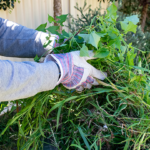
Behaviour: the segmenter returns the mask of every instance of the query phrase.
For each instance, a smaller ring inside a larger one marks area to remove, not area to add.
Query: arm
[[[98,85],[97,81],[92,77],[94,77],[103,80],[107,77],[107,73],[106,72],[102,72],[98,70],[91,65],[87,63],[88,58],[89,59],[96,59],[92,56],[95,54],[91,51],[89,51],[89,56],[91,57],[80,57],[80,51],[69,52],[71,53],[61,54],[51,54],[47,55],[44,61],[44,63],[26,62],[13,62],[6,60],[0,60],[0,101],[7,101],[25,98],[32,96],[38,93],[39,92],[50,90],[54,88],[57,85],[61,83],[67,88],[70,89],[75,89],[80,92],[85,88],[91,89],[92,85]]]
[[[13,57],[21,57],[32,58],[36,56],[36,54],[39,56],[43,55],[45,52],[45,57],[48,53],[48,50],[52,49],[55,43],[55,40],[56,36],[54,35],[52,35],[51,40],[52,40],[51,45],[45,48],[43,48],[43,44],[46,42],[46,38],[48,35],[47,33],[39,32],[35,30],[22,26],[12,22],[5,19],[0,18],[0,55],[4,56]]]
[[[6,60],[0,60],[0,101],[7,101],[25,98],[32,96],[38,93],[39,92],[50,90],[54,88],[55,87],[59,77],[59,71],[57,65],[52,61],[47,62],[45,63],[25,62],[13,62]]]

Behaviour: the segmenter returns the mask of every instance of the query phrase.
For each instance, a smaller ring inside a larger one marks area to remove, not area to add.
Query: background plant
[[[49,37],[51,33],[59,35],[60,39],[58,40],[59,46],[53,49],[54,53],[64,53],[76,50],[80,50],[80,56],[88,56],[88,50],[94,50],[96,59],[88,62],[102,71],[107,71],[108,77],[104,82],[97,80],[100,85],[84,91],[83,93],[78,93],[74,90],[67,90],[61,85],[57,86],[54,90],[40,93],[33,97],[23,100],[19,100],[19,104],[21,105],[21,111],[14,116],[14,118],[9,121],[6,128],[1,134],[2,136],[11,124],[17,124],[19,129],[18,136],[18,149],[42,149],[45,138],[51,140],[51,144],[55,145],[59,149],[75,149],[113,149],[123,150],[132,149],[149,149],[150,127],[149,111],[150,107],[150,100],[149,95],[150,89],[149,66],[146,60],[145,51],[135,48],[131,43],[127,44],[125,40],[126,35],[136,33],[137,23],[140,21],[136,15],[127,17],[122,21],[117,21],[117,8],[114,3],[107,9],[107,14],[104,16],[96,16],[92,19],[91,23],[83,27],[77,31],[68,33],[63,29],[62,34],[58,33],[59,26],[53,26],[47,27],[47,24],[40,25],[37,29],[41,31],[49,31]],[[63,15],[58,17],[57,25],[62,26],[68,15]],[[51,16],[47,16],[50,23],[56,22]],[[119,22],[121,29],[120,31],[116,26]],[[52,41],[48,40],[45,44],[46,46]],[[93,22],[97,23],[93,26]],[[36,57],[36,60],[40,59]]]
[[[0,0],[0,9],[3,9],[4,11],[8,9],[6,8],[13,9],[14,8],[14,4],[16,1],[16,0]],[[21,3],[19,2],[21,1],[17,0],[18,2]]]

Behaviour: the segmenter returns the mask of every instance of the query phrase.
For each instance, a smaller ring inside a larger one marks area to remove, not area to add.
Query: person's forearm
[[[57,66],[54,62],[50,61],[46,63],[25,62],[14,62],[6,60],[0,60],[0,101],[8,101],[12,100],[21,99],[33,96],[39,92],[50,90],[54,88],[55,87],[59,77],[59,71]]]
[[[46,36],[48,36],[48,34],[46,33],[35,31],[37,30],[30,29],[21,25],[19,25],[13,22],[0,18],[0,55],[10,57],[17,57],[30,58],[34,58],[36,55],[41,56],[44,54],[45,57],[48,53],[48,50],[52,48],[54,44],[54,37],[52,37],[52,41],[53,41],[49,47],[45,48],[43,48],[43,46],[46,41]],[[54,36],[53,34],[52,36]]]

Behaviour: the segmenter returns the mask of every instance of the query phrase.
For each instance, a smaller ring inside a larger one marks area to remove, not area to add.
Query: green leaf
[[[45,29],[47,25],[47,23],[43,24],[42,24],[38,27],[35,29],[38,31],[46,32],[46,29]]]
[[[139,58],[138,67],[142,67],[142,63],[140,55]],[[143,70],[138,70],[139,75],[140,74],[144,74],[145,73],[141,71]]]
[[[117,35],[111,32],[108,32],[109,37],[112,39],[116,39],[117,37]]]
[[[123,150],[128,150],[130,145],[130,141],[128,140],[130,140],[129,138],[126,142],[126,143]]]
[[[136,31],[137,25],[133,24],[130,20],[128,24],[124,22],[121,22],[121,27],[125,32],[125,34],[129,32],[130,31],[136,33]]]
[[[138,15],[133,15],[129,17],[126,17],[124,21],[125,22],[129,22],[130,21],[134,24],[136,25],[139,21]]]
[[[64,103],[77,98],[77,96],[72,96],[68,98],[63,100],[64,101],[61,101],[56,104],[51,108],[47,114],[47,116],[48,116],[50,112],[51,112],[57,108],[62,107],[62,106]]]
[[[102,49],[98,50],[94,56],[95,57],[100,58],[104,58],[108,56],[110,52],[105,48],[100,48]]]
[[[137,76],[139,75],[135,76],[129,81],[131,82],[135,81],[140,82],[141,81],[146,82],[146,78],[143,76]]]
[[[115,112],[114,115],[117,115],[115,114],[119,115],[119,113],[127,107],[127,104],[121,104]]]
[[[86,150],[84,149],[80,146],[76,144],[71,144],[71,146],[73,146],[81,150]]]
[[[58,130],[60,116],[62,105],[58,108],[57,119],[57,126],[56,126]]]
[[[114,44],[115,42],[115,40],[110,40],[107,46],[110,46]]]
[[[62,24],[66,21],[68,14],[64,15],[58,16],[55,17],[59,19],[57,22],[58,23],[62,26],[65,26]]]
[[[81,128],[82,127],[78,127],[79,132],[88,150],[92,150],[91,149],[87,140],[85,137],[85,136]]]
[[[135,52],[134,54],[134,49],[133,49],[127,52],[127,59],[126,57],[128,65],[133,66],[134,66],[134,58],[135,58],[137,54]]]
[[[67,44],[63,44],[58,47],[63,47],[67,46]]]
[[[45,42],[43,46],[45,48],[53,41],[49,40]]]
[[[80,56],[83,57],[88,56],[89,58],[89,54],[87,46],[84,44],[83,44],[81,49],[80,50]]]
[[[64,30],[62,30],[62,34],[65,38],[69,38],[70,37],[69,33],[68,33]]]
[[[39,116],[39,129],[42,136],[45,137],[44,133],[42,129],[42,123],[40,115]]]
[[[127,48],[126,46],[122,46],[122,44],[120,48],[122,52],[122,54],[124,54]]]
[[[52,16],[48,15],[48,19],[49,23],[56,22]]]
[[[108,34],[105,32],[97,32],[96,34],[100,36],[101,37],[103,37]]]
[[[105,19],[106,19],[111,22],[115,22],[117,18],[117,7],[113,1],[112,5],[107,8],[107,14],[105,15]]]
[[[115,45],[116,48],[120,49],[121,45],[121,42],[119,37],[115,38],[117,39],[110,40],[107,46]]]
[[[51,33],[54,34],[62,36],[61,35],[57,30],[59,30],[59,26],[50,26],[50,27],[45,30],[47,30]]]
[[[121,45],[121,42],[119,37],[115,39],[115,43],[114,43],[116,48],[120,49]]]
[[[83,38],[85,42],[92,45],[93,45],[96,49],[100,40],[100,36],[94,31],[89,34],[79,34],[79,36]]]
[[[36,62],[39,62],[40,59],[37,54],[34,58],[35,63]]]
[[[117,7],[114,2],[107,8],[107,12],[108,12],[112,14],[118,13],[117,12]]]
[[[103,92],[101,93],[106,92],[110,92],[114,90],[107,88],[96,88],[92,90],[98,92]]]

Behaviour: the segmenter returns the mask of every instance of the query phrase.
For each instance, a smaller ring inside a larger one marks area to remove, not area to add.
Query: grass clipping
[[[46,26],[41,26],[37,29],[44,31],[46,30],[54,34],[59,35],[60,39],[58,40],[59,46],[53,49],[54,53],[64,53],[76,50],[81,50],[81,57],[87,54],[87,50],[94,50],[96,59],[88,62],[98,69],[108,72],[108,77],[103,81],[97,80],[100,85],[87,90],[85,89],[82,93],[78,93],[74,90],[67,90],[61,84],[51,91],[40,93],[33,97],[23,100],[19,100],[19,104],[21,105],[21,111],[14,116],[8,123],[6,127],[1,134],[1,137],[11,124],[18,124],[18,141],[17,145],[19,149],[42,149],[45,139],[49,140],[51,144],[58,148],[64,150],[69,149],[78,149],[82,150],[86,149],[90,150],[94,149],[116,149],[125,150],[132,149],[136,150],[143,149],[150,149],[150,99],[149,95],[150,89],[149,65],[146,60],[146,52],[139,50],[131,45],[133,43],[127,44],[125,41],[124,36],[129,32],[135,33],[139,19],[136,15],[125,18],[125,20],[119,22],[122,28],[121,32],[116,28],[117,8],[114,3],[107,9],[107,14],[104,16],[95,16],[91,22],[91,24],[74,33],[68,33],[63,30],[61,35],[57,32],[59,26],[46,28]],[[58,22],[62,27],[66,17],[66,15],[61,15]],[[49,16],[49,23],[56,22],[53,18]],[[92,22],[96,19],[97,25],[93,27]],[[50,41],[49,41],[44,45],[47,46]]]

